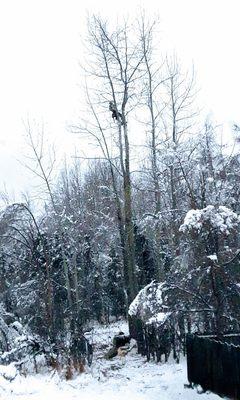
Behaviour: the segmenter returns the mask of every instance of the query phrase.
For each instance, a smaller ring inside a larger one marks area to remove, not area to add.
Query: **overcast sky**
[[[135,15],[141,6],[151,14],[159,15],[161,23],[159,38],[163,51],[175,52],[184,65],[191,67],[194,63],[198,85],[201,89],[199,102],[205,106],[204,113],[213,113],[216,122],[223,123],[240,122],[240,109],[239,105],[240,83],[239,25],[240,5],[239,0],[148,0],[144,1],[124,0],[117,2],[91,0],[85,1],[73,0],[3,0],[0,3],[0,49],[1,53],[0,70],[0,192],[5,184],[10,192],[25,190],[29,187],[30,177],[17,161],[22,158],[25,151],[23,120],[29,118],[44,122],[49,139],[61,142],[68,153],[72,152],[74,141],[77,146],[82,145],[65,127],[70,123],[74,123],[78,116],[81,98],[79,61],[81,61],[82,49],[81,43],[86,27],[86,15],[94,12],[110,18],[116,14]]]

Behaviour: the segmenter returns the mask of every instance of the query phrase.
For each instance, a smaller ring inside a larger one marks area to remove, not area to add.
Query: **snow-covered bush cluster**
[[[229,235],[231,230],[237,228],[240,223],[240,217],[234,212],[230,209],[224,206],[217,206],[209,205],[202,209],[191,210],[187,213],[183,223],[180,227],[180,231],[184,233],[189,232],[193,230],[200,232],[204,226],[208,226],[213,228],[223,234]]]
[[[32,332],[21,324],[12,313],[6,312],[2,304],[0,304],[0,375],[9,380],[14,379],[18,371],[31,372],[36,372],[41,367],[45,368],[50,358],[50,355],[53,354],[48,342],[42,340],[39,335],[32,334]]]
[[[146,324],[152,324],[159,325],[163,324],[166,320],[171,314],[168,310],[168,306],[164,302],[166,294],[165,292],[166,288],[164,283],[159,283],[153,281],[142,289],[130,305],[128,312],[130,316],[134,316],[139,318]]]
[[[22,326],[16,321],[14,321],[14,317],[11,313],[7,313],[4,309],[2,305],[0,305],[0,349],[2,353],[3,353],[9,350],[8,349],[13,347],[16,339],[18,338],[21,333],[22,329]]]

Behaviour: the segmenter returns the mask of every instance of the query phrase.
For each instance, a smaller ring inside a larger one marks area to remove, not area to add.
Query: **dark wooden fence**
[[[187,335],[186,342],[188,379],[191,384],[200,384],[204,390],[209,390],[221,396],[227,396],[232,399],[240,400],[240,347],[229,343],[231,340],[238,344],[240,340],[240,335],[227,335],[223,339],[223,341],[218,341],[211,337],[200,337],[196,335]]]

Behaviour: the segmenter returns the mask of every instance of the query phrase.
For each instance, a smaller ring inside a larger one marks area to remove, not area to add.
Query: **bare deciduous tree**
[[[130,113],[136,102],[139,82],[143,73],[142,67],[144,56],[141,40],[134,35],[132,26],[126,23],[111,32],[107,23],[96,17],[95,16],[89,25],[90,40],[95,58],[94,62],[91,66],[91,77],[94,76],[100,81],[98,91],[98,101],[103,107],[106,103],[111,105],[110,109],[115,111],[115,126],[110,125],[110,134],[114,137],[118,150],[118,161],[122,180],[123,206],[121,206],[119,195],[115,182],[116,180],[114,176],[117,170],[117,164],[113,162],[106,138],[106,132],[103,126],[107,124],[101,121],[99,109],[93,105],[94,101],[89,93],[89,89],[87,89],[88,102],[95,119],[97,129],[96,134],[91,132],[95,137],[100,145],[104,155],[108,161],[111,169],[113,189],[116,197],[116,206],[119,224],[119,228],[122,244],[125,280],[129,302],[133,299],[137,292],[137,281],[135,261],[135,249],[134,230],[132,206],[132,188],[130,158],[130,152],[128,120]],[[109,112],[108,107],[105,106],[105,111]]]

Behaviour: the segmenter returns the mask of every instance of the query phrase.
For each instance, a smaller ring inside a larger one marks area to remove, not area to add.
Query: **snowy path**
[[[101,351],[96,353],[93,364],[87,373],[83,373],[70,381],[63,380],[56,374],[51,377],[49,375],[30,375],[26,377],[19,376],[11,383],[7,382],[4,378],[0,377],[0,400],[66,400],[72,400],[76,399],[87,400],[200,400],[209,400],[220,399],[220,397],[212,394],[205,394],[199,395],[196,390],[188,389],[184,389],[184,383],[187,383],[186,369],[186,365],[185,361],[178,365],[174,363],[162,364],[157,364],[153,362],[146,363],[144,359],[136,354],[128,354],[123,363],[117,356],[112,362],[101,358]],[[97,335],[98,345],[105,339],[110,337],[113,333],[105,330],[101,328]]]

